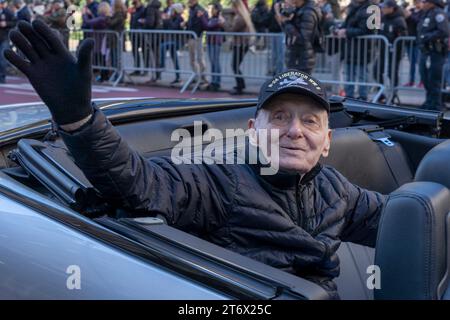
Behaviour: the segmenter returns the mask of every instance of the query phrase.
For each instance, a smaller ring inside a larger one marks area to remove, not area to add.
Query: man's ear
[[[323,150],[322,153],[322,157],[324,157],[324,158],[328,156],[331,146],[332,134],[332,130],[330,129],[328,129],[328,133],[326,139],[325,145]]]
[[[255,125],[256,119],[254,118],[250,118],[248,121],[248,129],[255,129]]]

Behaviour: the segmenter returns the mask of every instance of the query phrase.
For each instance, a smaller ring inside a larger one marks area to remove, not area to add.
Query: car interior
[[[332,146],[329,157],[321,159],[321,164],[333,166],[357,186],[391,195],[381,219],[376,248],[371,248],[351,243],[342,243],[338,252],[341,264],[341,275],[335,280],[341,299],[450,299],[449,277],[450,267],[450,215],[450,141],[432,134],[426,135],[405,129],[402,123],[368,120],[352,113],[350,108],[343,108],[339,101],[330,116],[330,126],[333,130]],[[102,207],[93,187],[73,162],[61,139],[55,137],[46,141],[38,138],[20,140],[18,144],[3,147],[0,164],[4,173],[29,187],[70,206],[82,214],[93,217],[96,222],[145,245],[158,243],[167,250],[189,261],[199,263],[199,258],[209,262],[207,267],[219,274],[247,275],[245,286],[258,294],[241,296],[247,298],[287,298],[326,299],[326,294],[317,286],[305,280],[238,255],[199,238],[168,226],[160,219],[118,219],[101,215],[106,209]],[[247,129],[247,120],[255,115],[255,105],[251,105],[205,112],[201,110],[170,116],[114,123],[122,137],[145,158],[168,155],[177,142],[170,140],[172,132],[180,127],[194,133],[194,121],[203,121],[202,133],[212,127],[225,133],[225,129]],[[381,287],[374,290],[367,283],[372,280],[370,269],[372,265],[379,266],[381,271]],[[222,288],[226,286],[217,279],[217,285]]]

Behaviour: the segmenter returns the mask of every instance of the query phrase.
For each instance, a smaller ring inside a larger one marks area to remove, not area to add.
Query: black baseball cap
[[[444,8],[445,6],[444,2],[440,0],[421,0],[421,2],[429,2],[434,4],[439,7]]]
[[[386,0],[380,4],[380,7],[385,7],[394,8],[398,7],[398,6],[395,0]]]
[[[296,93],[300,95],[308,96],[312,98],[329,113],[330,111],[330,105],[327,98],[326,91],[320,82],[310,75],[304,72],[296,70],[288,70],[274,76],[274,78],[265,82],[262,86],[260,90],[257,106],[257,111],[264,107],[265,104],[271,99],[283,93]]]

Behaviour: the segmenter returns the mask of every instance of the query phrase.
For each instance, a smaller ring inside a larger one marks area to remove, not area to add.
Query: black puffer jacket
[[[301,70],[311,70],[314,68],[315,62],[314,37],[318,35],[318,25],[322,18],[322,13],[319,7],[311,0],[307,0],[303,6],[296,9],[293,19],[285,24],[284,28],[286,35],[286,42],[288,46],[296,46],[302,49],[298,51],[300,53],[300,57],[298,57],[299,63],[296,67]]]
[[[146,29],[161,29],[162,27],[161,13],[160,10],[161,6],[161,2],[158,0],[152,0],[147,6],[145,10],[145,22],[143,28]]]
[[[157,157],[146,160],[130,148],[100,111],[96,110],[90,122],[75,133],[60,133],[78,165],[98,190],[112,203],[124,208],[134,216],[162,214],[166,217],[169,224],[244,255],[315,281],[329,291],[332,297],[337,298],[336,287],[332,280],[339,274],[339,260],[336,252],[342,240],[374,246],[380,214],[386,199],[380,194],[362,189],[350,183],[333,168],[318,165],[300,180],[297,175],[278,174],[273,176],[261,176],[258,165],[219,165],[173,164],[169,157]]]
[[[397,37],[403,36],[407,36],[407,26],[405,16],[400,7],[395,7],[393,14],[383,15],[381,20],[382,24],[381,27],[380,34],[386,36],[391,45]]]
[[[270,20],[271,18],[269,10],[267,6],[264,1],[258,1],[251,13],[251,18],[255,28],[256,32],[263,33],[267,32],[267,28],[269,27]]]
[[[341,58],[345,58],[347,63],[354,64],[362,64],[370,62],[372,47],[368,41],[367,44],[361,41],[359,46],[356,37],[373,34],[375,32],[368,28],[367,23],[369,16],[367,9],[369,6],[373,4],[371,0],[367,0],[363,2],[358,2],[353,0],[347,9],[347,16],[342,26],[342,28],[346,29],[346,48],[343,48],[341,54]]]

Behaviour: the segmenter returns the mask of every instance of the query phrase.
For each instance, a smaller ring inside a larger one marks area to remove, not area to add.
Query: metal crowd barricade
[[[419,70],[420,50],[417,45],[415,37],[406,36],[404,37],[398,37],[393,44],[392,62],[393,60],[392,74],[397,73],[399,80],[393,88],[389,103],[393,102],[396,98],[398,101],[398,93],[402,91],[413,92],[424,92],[424,86],[415,86],[411,84],[420,84],[421,82]],[[442,72],[441,87],[443,93],[447,93],[444,88],[445,80],[445,72]]]
[[[117,85],[121,77],[122,63],[122,47],[123,47],[120,33],[110,30],[103,30],[82,29],[78,30],[71,30],[68,40],[68,47],[71,52],[76,52],[82,40],[89,38],[93,38],[95,41],[93,52],[92,68],[95,74],[105,80],[112,82],[114,86]]]
[[[133,81],[130,76],[138,73],[145,74],[151,73],[154,80],[159,80],[162,73],[171,73],[175,75],[175,78],[181,80],[183,76],[187,75],[188,79],[185,79],[181,92],[184,92],[194,79],[196,74],[191,67],[189,53],[187,48],[189,43],[197,39],[197,35],[191,31],[167,30],[129,30],[123,33],[122,37],[124,44],[124,51],[122,55],[122,74]],[[132,71],[131,75],[126,72]]]
[[[374,91],[373,96],[371,100],[375,102],[383,95],[386,88],[388,80],[389,50],[389,43],[386,37],[377,35],[372,35],[362,36],[350,39],[346,38],[341,38],[332,35],[325,37],[324,52],[317,55],[316,57],[317,65],[313,74],[324,83],[330,85],[329,90],[334,94],[339,94],[344,88],[346,96],[353,97],[361,96],[365,98],[369,98],[369,91]],[[357,88],[358,94],[354,93]]]
[[[275,73],[280,72],[284,69],[284,33],[260,33],[238,32],[205,32],[203,35],[203,45],[200,49],[205,61],[205,70],[201,73],[201,77],[210,76],[211,82],[220,83],[222,77],[229,78],[235,78],[237,88],[241,86],[243,89],[249,85],[259,85],[263,82],[262,80],[270,79]],[[198,86],[198,81],[193,90],[196,90]]]

